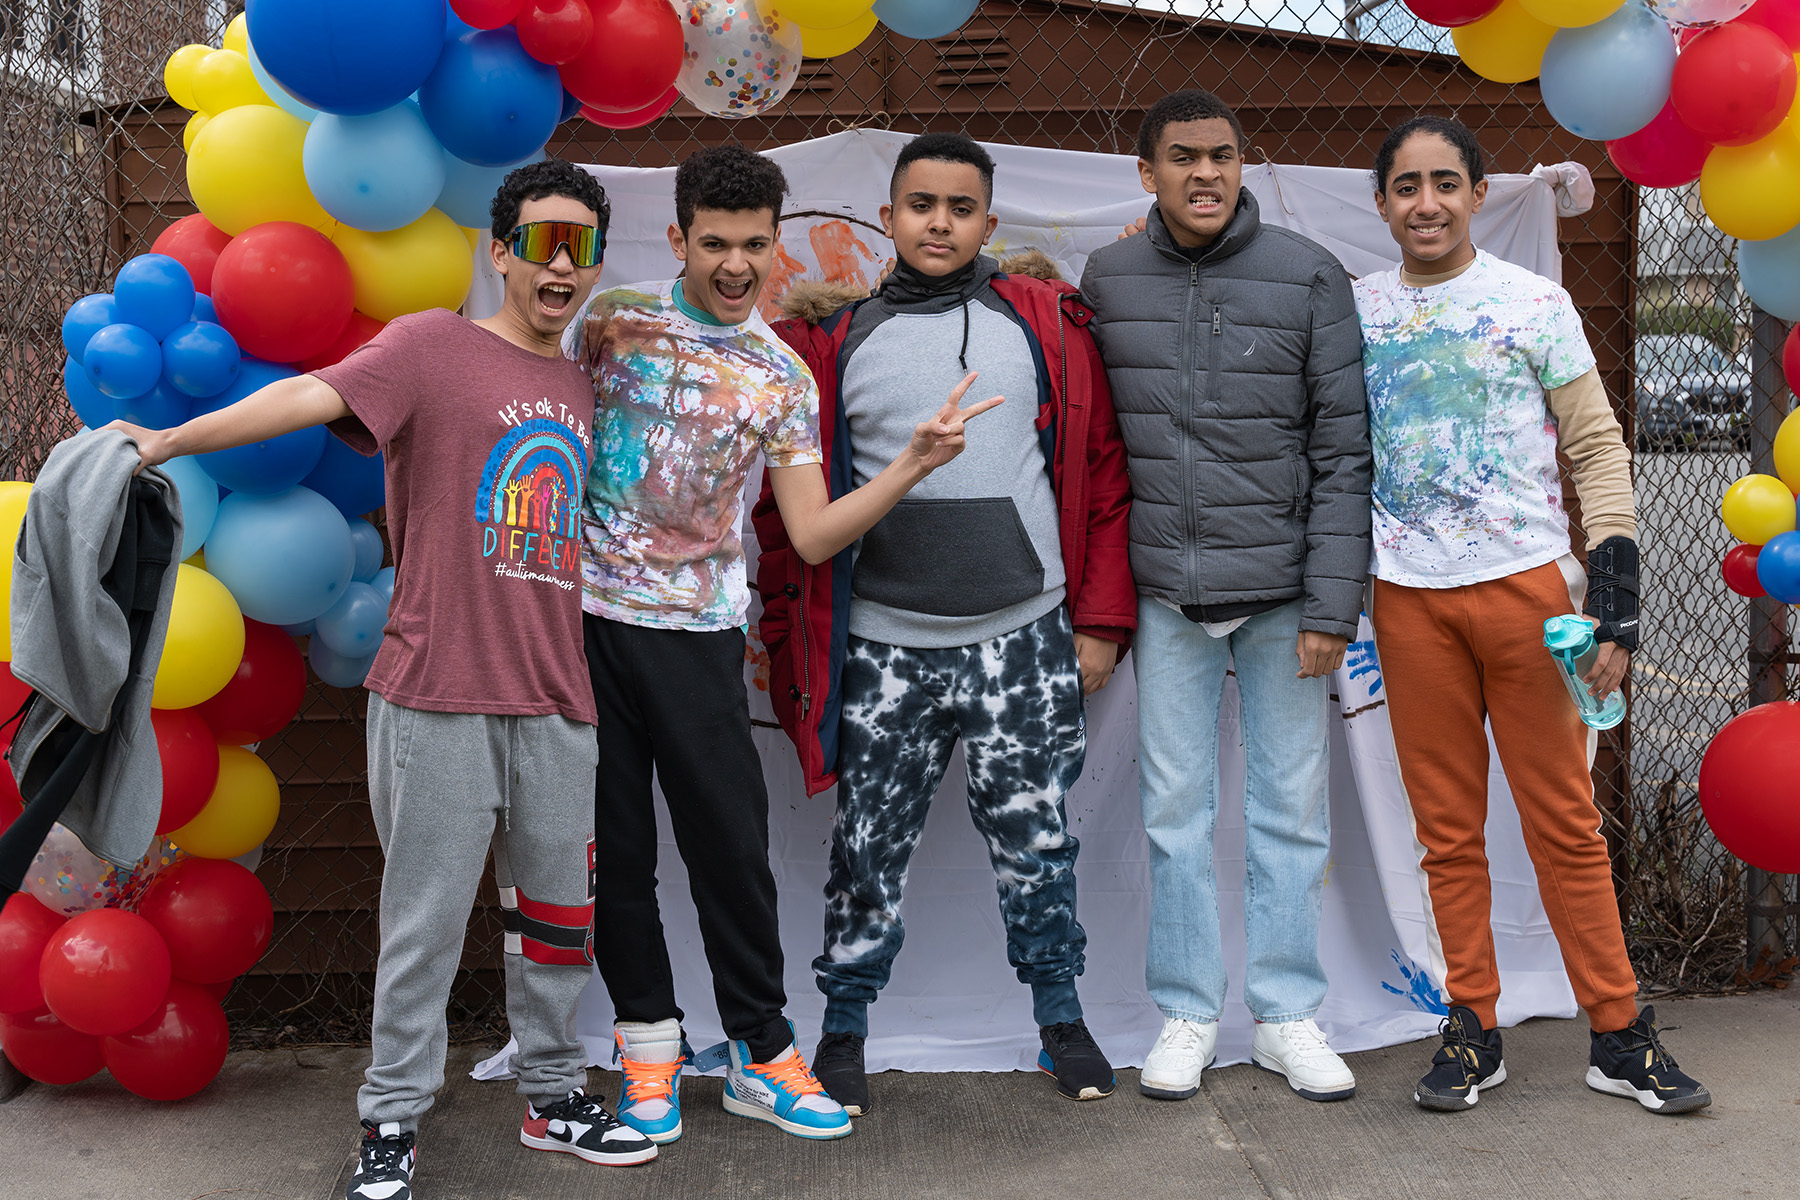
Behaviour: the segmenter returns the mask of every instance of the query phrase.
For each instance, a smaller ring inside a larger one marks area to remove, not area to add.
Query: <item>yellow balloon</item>
[[[222,49],[233,51],[248,57],[247,14],[239,13],[226,27],[222,40]]]
[[[244,654],[245,628],[240,608],[228,589],[213,576],[185,563],[177,565],[177,578],[165,641],[153,688],[152,707],[163,709],[189,708],[213,697],[233,677]]]
[[[271,770],[257,755],[239,746],[221,745],[218,781],[204,808],[189,822],[166,836],[182,850],[196,857],[220,859],[240,857],[264,842],[272,831],[279,813],[279,787]]]
[[[11,661],[10,599],[13,564],[13,548],[17,543],[25,514],[31,485],[23,482],[7,481],[0,483],[0,583],[0,610],[6,613],[7,619],[0,622],[0,661]]]
[[[199,61],[214,52],[209,45],[191,44],[182,47],[173,53],[166,62],[163,75],[166,93],[180,106],[190,111],[197,111],[200,106],[192,91],[192,74]]]
[[[211,118],[209,114],[202,112],[194,112],[184,126],[182,135],[184,151],[191,151],[193,143],[199,132]]]
[[[1502,4],[1492,13],[1478,21],[1451,30],[1454,44],[1465,64],[1482,77],[1501,83],[1522,83],[1540,75],[1543,57],[1557,28],[1528,13],[1519,0],[1503,0]]]
[[[1573,28],[1591,25],[1609,17],[1623,6],[1624,0],[1520,0],[1521,7],[1530,15],[1540,21],[1561,28]]]
[[[472,252],[478,250],[482,244],[483,230],[473,227],[461,227]]]
[[[1700,181],[1700,196],[1708,217],[1726,235],[1744,240],[1766,240],[1778,237],[1800,224],[1800,124],[1790,118],[1768,136],[1745,146],[1715,146],[1705,162]]]
[[[1759,546],[1779,534],[1796,528],[1796,502],[1794,493],[1777,477],[1761,474],[1750,474],[1736,481],[1726,492],[1721,505],[1721,514],[1728,529],[1740,542]]]
[[[1792,491],[1800,491],[1800,409],[1785,418],[1776,435],[1773,446],[1773,458],[1776,471],[1781,480]]]
[[[251,104],[274,105],[258,83],[246,57],[233,50],[217,50],[206,55],[192,70],[190,82],[199,109],[210,114],[215,114],[237,107]]]
[[[847,52],[861,44],[874,29],[877,23],[876,15],[871,9],[843,25],[826,28],[817,28],[801,25],[803,53],[805,58],[825,59]]]
[[[435,207],[412,224],[391,232],[369,232],[342,225],[330,234],[350,266],[354,282],[356,310],[382,322],[398,316],[440,307],[455,310],[464,303],[473,275],[473,261],[470,244],[461,227]]]
[[[829,29],[837,28],[859,19],[864,13],[872,10],[873,0],[779,0],[775,14],[804,28]]]
[[[196,204],[212,224],[232,237],[256,225],[272,221],[294,221],[328,233],[336,225],[307,188],[302,167],[302,149],[308,125],[280,109],[264,104],[246,104],[214,115],[194,137],[187,160],[187,180]]]

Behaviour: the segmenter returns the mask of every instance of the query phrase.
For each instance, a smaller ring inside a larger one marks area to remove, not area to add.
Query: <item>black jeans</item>
[[[688,873],[720,1016],[727,1037],[747,1042],[753,1061],[768,1061],[789,1045],[774,879],[768,862],[768,797],[750,727],[743,671],[746,638],[741,630],[697,632],[643,628],[584,613],[584,644],[598,713],[599,753],[595,791],[595,828],[600,867],[594,914],[594,953],[619,1020],[649,1022],[681,1017],[656,896],[657,835],[651,786],[653,769],[667,803],[677,847]]]

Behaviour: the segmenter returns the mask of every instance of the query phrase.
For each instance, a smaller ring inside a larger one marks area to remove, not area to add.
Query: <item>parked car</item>
[[[1697,335],[1648,335],[1636,342],[1636,442],[1639,452],[1692,448],[1711,443],[1747,449],[1750,435],[1751,373],[1710,339]]]

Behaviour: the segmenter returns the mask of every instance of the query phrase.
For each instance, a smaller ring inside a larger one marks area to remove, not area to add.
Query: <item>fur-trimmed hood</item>
[[[871,290],[828,280],[803,279],[793,282],[779,303],[783,317],[803,320],[816,325],[841,309],[872,294]],[[1041,250],[1029,249],[1010,254],[999,262],[1000,272],[1050,281],[1059,281],[1063,278],[1056,262]]]

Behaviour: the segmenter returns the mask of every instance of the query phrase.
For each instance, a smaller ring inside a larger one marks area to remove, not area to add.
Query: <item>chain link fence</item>
[[[1724,990],[1792,970],[1789,881],[1753,879],[1711,837],[1699,815],[1696,784],[1702,750],[1720,723],[1754,703],[1785,695],[1786,610],[1754,606],[1725,590],[1717,564],[1730,543],[1715,508],[1727,484],[1750,469],[1793,399],[1750,348],[1786,331],[1757,325],[1737,286],[1731,242],[1700,218],[1692,196],[1638,192],[1613,170],[1599,147],[1554,128],[1533,85],[1509,87],[1479,80],[1458,65],[1440,31],[1419,24],[1397,0],[1181,0],[1124,4],[988,0],[955,36],[919,43],[880,30],[853,53],[808,64],[788,100],[767,116],[728,123],[682,105],[649,127],[615,134],[579,120],[560,128],[548,149],[571,160],[666,167],[700,146],[732,139],[761,148],[856,127],[960,130],[989,141],[1130,154],[1143,109],[1170,89],[1204,85],[1235,105],[1251,135],[1251,160],[1367,168],[1387,127],[1419,111],[1454,112],[1477,130],[1498,172],[1572,159],[1592,169],[1599,197],[1588,216],[1562,222],[1566,283],[1584,314],[1605,376],[1636,446],[1644,560],[1644,647],[1634,663],[1632,721],[1606,736],[1595,771],[1634,955],[1649,990]],[[185,186],[181,130],[187,114],[162,95],[161,64],[182,43],[216,42],[239,4],[205,0],[0,0],[0,214],[7,235],[0,249],[0,474],[30,479],[52,445],[78,428],[62,392],[61,314],[82,294],[109,289],[117,268],[193,207]],[[313,683],[298,722],[258,749],[282,782],[282,815],[257,872],[274,894],[278,928],[267,957],[226,1002],[243,1041],[362,1040],[371,998],[381,857],[368,817],[362,736],[365,696]],[[499,926],[490,884],[471,929],[451,1013],[459,1033],[484,1036],[500,1018]],[[1746,955],[1746,889],[1757,887],[1762,956]]]

